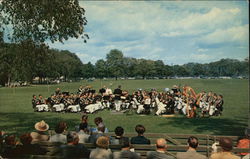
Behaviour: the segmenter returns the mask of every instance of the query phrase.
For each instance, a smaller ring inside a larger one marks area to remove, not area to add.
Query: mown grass
[[[71,113],[62,114],[64,113],[44,112],[42,113],[34,112],[31,105],[32,94],[41,94],[45,97],[48,97],[58,87],[62,89],[62,91],[69,91],[75,93],[80,85],[92,85],[94,89],[98,89],[103,85],[109,86],[110,88],[115,89],[118,85],[122,85],[122,88],[131,92],[139,88],[150,90],[151,88],[155,88],[160,91],[167,87],[171,88],[174,84],[182,86],[186,84],[192,86],[196,92],[205,91],[211,91],[224,95],[224,109],[222,117],[201,118],[189,119],[177,114],[176,117],[167,118],[151,115],[145,116],[141,116],[134,114],[130,115],[122,114],[123,115],[113,114],[107,110],[96,112],[98,113],[89,115],[89,122],[93,127],[93,119],[98,116],[101,116],[104,120],[105,124],[112,132],[117,125],[124,127],[126,132],[134,132],[134,128],[136,124],[144,124],[147,132],[167,133],[188,134],[205,134],[228,135],[243,135],[244,129],[247,127],[249,119],[249,85],[248,80],[232,79],[213,79],[209,80],[201,79],[189,79],[183,80],[169,79],[167,80],[120,80],[116,81],[112,80],[96,80],[93,82],[84,81],[72,83],[62,83],[58,85],[35,85],[27,87],[11,88],[0,88],[0,129],[7,132],[20,134],[34,130],[34,125],[37,121],[44,120],[50,125],[50,129],[54,129],[56,123],[62,120],[67,122],[69,126],[69,130],[74,130],[75,125],[78,125],[82,114],[78,113],[75,114]]]

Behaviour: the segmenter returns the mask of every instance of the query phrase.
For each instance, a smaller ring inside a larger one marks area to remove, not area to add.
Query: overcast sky
[[[212,61],[216,61],[222,58],[231,58],[241,60],[249,56],[249,19],[248,15],[249,9],[247,1],[215,1],[211,2],[207,1],[190,1],[186,2],[180,1],[156,1],[152,2],[140,1],[81,1],[80,4],[86,11],[86,16],[88,23],[85,29],[90,38],[86,44],[80,39],[71,39],[62,44],[60,43],[48,44],[53,48],[68,50],[77,54],[84,64],[90,61],[93,65],[99,59],[104,59],[107,53],[112,49],[118,49],[122,51],[125,56],[129,57],[142,58],[156,60],[162,60],[166,64],[182,64],[190,62],[207,63]]]

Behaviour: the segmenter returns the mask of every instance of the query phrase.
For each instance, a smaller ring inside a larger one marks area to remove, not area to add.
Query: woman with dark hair
[[[49,141],[52,142],[57,142],[66,143],[67,141],[66,135],[63,134],[63,133],[66,129],[67,128],[67,124],[64,122],[59,122],[56,127],[55,130],[56,134],[52,136],[51,136]]]

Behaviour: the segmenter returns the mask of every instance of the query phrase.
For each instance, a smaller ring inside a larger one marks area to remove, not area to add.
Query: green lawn
[[[219,117],[188,119],[180,115],[170,118],[159,117],[154,115],[144,116],[140,116],[135,114],[131,115],[125,115],[111,114],[109,110],[101,111],[95,114],[89,115],[89,121],[92,126],[94,124],[93,119],[98,116],[101,116],[104,120],[105,124],[112,132],[117,125],[124,127],[126,132],[134,132],[134,128],[136,124],[144,124],[147,132],[187,134],[205,134],[228,135],[243,135],[244,130],[247,126],[248,122],[249,108],[249,85],[248,80],[234,79],[213,79],[209,80],[201,79],[180,80],[172,79],[166,80],[133,80],[103,81],[97,80],[93,82],[86,82],[86,81],[71,83],[62,83],[58,85],[36,85],[27,87],[13,88],[0,88],[0,129],[7,132],[20,134],[34,130],[34,125],[37,121],[44,120],[50,125],[50,129],[54,129],[56,122],[63,120],[67,122],[69,126],[69,130],[74,130],[74,126],[79,124],[80,120],[81,114],[45,112],[41,113],[33,111],[31,104],[32,94],[41,94],[46,97],[53,93],[56,88],[60,87],[62,91],[76,92],[79,86],[88,84],[93,86],[94,89],[99,89],[103,85],[110,86],[110,88],[115,89],[119,83],[122,87],[130,92],[139,88],[148,89],[155,88],[160,91],[167,87],[171,88],[173,84],[182,85],[186,84],[192,86],[196,92],[205,91],[212,91],[224,95],[224,109],[223,116]]]

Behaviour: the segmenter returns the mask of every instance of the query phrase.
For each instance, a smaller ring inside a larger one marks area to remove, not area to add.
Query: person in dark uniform
[[[118,89],[117,87],[114,91],[115,98],[114,96],[115,109],[116,111],[120,111],[121,107],[121,98],[122,92],[121,87],[119,84]]]
[[[106,86],[104,85],[99,91],[99,93],[103,96],[106,91]]]
[[[35,110],[37,104],[40,102],[37,100],[36,95],[31,96],[33,97],[32,100],[32,106],[35,112],[36,108]]]
[[[60,88],[57,88],[55,92],[55,94],[56,96],[60,94],[61,92]]]

